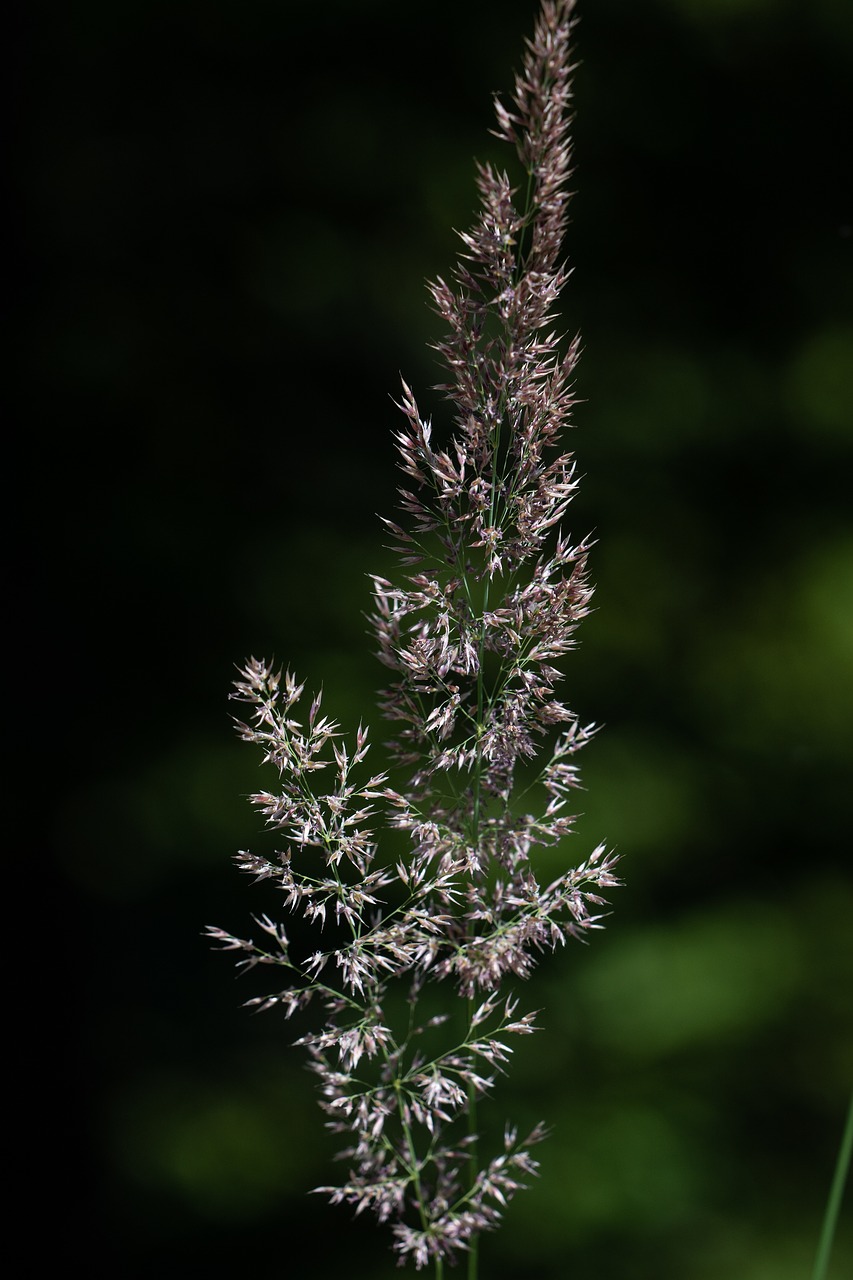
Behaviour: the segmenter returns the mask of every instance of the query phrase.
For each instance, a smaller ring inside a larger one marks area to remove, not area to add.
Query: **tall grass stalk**
[[[404,422],[395,438],[405,479],[399,521],[384,521],[400,563],[395,578],[373,577],[372,629],[379,659],[391,674],[379,706],[394,729],[387,770],[367,771],[368,733],[362,725],[349,740],[322,710],[319,693],[301,712],[304,688],[292,673],[253,658],[244,666],[232,696],[248,708],[238,733],[260,748],[276,782],[251,798],[282,844],[270,857],[241,851],[239,867],[276,887],[295,925],[259,916],[260,941],[208,930],[247,969],[269,966],[281,976],[274,990],[247,1003],[299,1018],[329,1129],[342,1136],[349,1173],[339,1184],[316,1189],[388,1225],[398,1258],[443,1276],[444,1266],[467,1254],[469,1280],[477,1280],[480,1236],[496,1227],[507,1204],[538,1169],[530,1149],[546,1135],[541,1123],[524,1136],[507,1123],[501,1140],[483,1120],[484,1104],[509,1063],[514,1038],[538,1030],[534,1011],[520,1011],[520,988],[541,954],[602,926],[605,891],[619,883],[604,845],[541,884],[540,849],[562,850],[574,820],[568,804],[579,783],[575,756],[593,734],[556,695],[564,661],[589,607],[588,540],[572,541],[561,526],[578,484],[564,437],[570,422],[579,339],[564,344],[555,327],[555,304],[570,274],[560,257],[569,200],[572,0],[544,0],[508,105],[496,101],[496,135],[521,163],[517,182],[488,163],[476,168],[481,208],[449,283],[439,278],[428,288],[446,335],[434,345],[446,373],[440,388],[453,405],[453,435],[441,446],[405,382],[399,404]]]

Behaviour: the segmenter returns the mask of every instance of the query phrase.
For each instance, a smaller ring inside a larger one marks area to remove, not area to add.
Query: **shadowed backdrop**
[[[288,1024],[240,1009],[256,989],[200,938],[209,922],[239,933],[269,902],[229,861],[237,848],[268,847],[244,795],[260,785],[256,758],[233,737],[226,700],[235,665],[252,653],[290,664],[348,728],[370,719],[383,677],[365,635],[369,574],[390,568],[377,515],[395,513],[394,397],[402,372],[443,431],[424,278],[448,273],[474,210],[473,157],[503,159],[490,130],[492,91],[508,91],[537,7],[525,0],[196,3],[35,5],[23,26],[21,168],[29,278],[20,368],[32,417],[32,503],[47,537],[39,585],[42,642],[63,695],[47,732],[60,763],[37,842],[50,848],[61,917],[75,941],[57,957],[56,1059],[38,1055],[51,1152],[33,1184],[52,1191],[60,1222],[34,1250],[84,1262],[89,1274],[182,1276],[237,1269],[371,1280],[396,1274],[384,1234],[306,1192],[329,1177],[331,1146]],[[625,855],[607,931],[546,961],[525,996],[546,1030],[522,1045],[493,1113],[554,1126],[538,1182],[512,1204],[502,1233],[483,1242],[482,1274],[499,1280],[590,1274],[601,1280],[798,1280],[809,1273],[853,1074],[850,831],[853,701],[853,296],[850,142],[853,10],[845,0],[580,0],[575,199],[566,251],[575,271],[561,303],[565,331],[584,333],[574,445],[584,479],[569,520],[576,537],[594,529],[595,607],[566,666],[565,701],[604,729],[582,757],[584,814],[565,856],[577,862],[602,838]],[[848,1214],[831,1274],[841,1278],[853,1257]]]

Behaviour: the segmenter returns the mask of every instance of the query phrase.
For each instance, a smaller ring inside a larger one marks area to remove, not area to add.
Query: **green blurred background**
[[[51,850],[57,897],[48,1005],[39,1015],[54,1047],[33,1055],[43,1130],[30,1193],[49,1202],[52,1227],[34,1245],[109,1276],[199,1275],[214,1271],[368,1279],[398,1274],[375,1227],[305,1193],[329,1177],[330,1145],[288,1025],[240,1009],[253,991],[200,937],[209,922],[240,932],[267,902],[229,862],[236,848],[266,847],[244,795],[259,783],[253,752],[233,740],[226,699],[235,664],[251,653],[291,663],[348,726],[370,718],[382,675],[364,635],[368,572],[390,567],[376,514],[393,514],[396,479],[391,441],[400,371],[441,422],[423,279],[449,270],[473,209],[473,157],[501,157],[489,134],[491,91],[508,89],[537,6],[525,0],[352,1],[86,0],[32,6],[21,23],[24,221],[31,268],[19,368],[33,414],[30,510],[48,551],[36,584],[53,711],[39,726],[48,797],[30,845]],[[579,860],[602,838],[625,855],[608,931],[546,962],[526,995],[545,1017],[494,1100],[494,1115],[553,1124],[538,1183],[512,1205],[504,1230],[483,1245],[483,1279],[798,1280],[809,1273],[853,1074],[850,811],[853,722],[853,206],[849,151],[853,113],[853,6],[846,0],[582,0],[576,99],[577,192],[567,250],[576,271],[562,303],[566,330],[584,332],[575,446],[584,480],[571,520],[577,536],[595,529],[596,608],[567,667],[566,698],[582,718],[607,726],[585,755],[583,817],[568,857]],[[853,1233],[847,1212],[831,1275],[851,1274]]]

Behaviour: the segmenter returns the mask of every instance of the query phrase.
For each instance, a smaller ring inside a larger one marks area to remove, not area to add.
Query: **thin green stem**
[[[469,1082],[468,1087],[468,1130],[471,1141],[470,1152],[471,1184],[472,1190],[478,1173],[477,1130],[477,1104],[476,1091],[473,1084]],[[471,1237],[468,1256],[468,1267],[467,1272],[468,1280],[477,1280],[478,1274],[478,1260],[479,1236],[476,1234]],[[469,998],[469,1024],[472,1011],[472,1003]]]
[[[396,1078],[393,1083],[397,1097],[398,1111],[410,1164],[409,1172],[415,1189],[417,1205],[422,1228],[426,1233],[429,1227],[428,1215],[420,1178],[419,1164],[410,1127],[404,1117],[401,1082]]]
[[[485,625],[481,620],[478,648],[477,697],[476,719],[477,751],[472,783],[473,788],[472,842],[476,847],[479,843],[482,761],[482,735],[484,731],[484,710],[485,694],[483,670],[485,647]],[[484,585],[482,615],[488,611],[490,581],[487,577]]]
[[[827,1203],[812,1280],[826,1280],[828,1265],[853,1147],[853,1093],[851,1099],[844,1132]]]
[[[518,242],[515,269],[515,283],[518,284],[526,255],[526,247],[524,243],[529,228],[534,186],[534,173],[532,169],[527,169],[527,184],[524,205],[524,216]]]

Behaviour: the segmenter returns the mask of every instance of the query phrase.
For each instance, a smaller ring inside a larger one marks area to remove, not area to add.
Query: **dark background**
[[[252,991],[199,936],[209,922],[241,933],[261,900],[229,862],[235,849],[265,844],[243,795],[259,785],[255,758],[233,739],[226,699],[235,664],[252,652],[289,662],[349,728],[372,712],[382,675],[363,632],[369,573],[390,568],[376,514],[394,514],[393,397],[401,371],[442,424],[423,279],[449,270],[474,208],[473,157],[503,159],[489,132],[491,91],[508,89],[537,6],[520,0],[289,4],[284,0],[32,4],[15,32],[25,290],[15,370],[24,388],[26,465],[13,475],[11,499],[26,502],[11,545],[37,623],[21,682],[37,735],[25,797],[32,821],[21,853],[53,900],[34,915],[49,973],[32,999],[28,1059],[38,1092],[24,1193],[47,1210],[29,1249],[84,1263],[89,1275],[303,1274],[364,1280],[397,1274],[375,1227],[305,1192],[330,1178],[328,1141],[289,1027],[239,1008]],[[579,861],[601,838],[622,851],[625,879],[606,932],[546,963],[526,996],[545,1023],[494,1100],[495,1115],[553,1124],[540,1181],[513,1204],[502,1233],[484,1244],[482,1277],[595,1275],[598,1280],[798,1280],[809,1273],[853,1074],[850,829],[853,699],[853,381],[851,135],[853,8],[846,0],[583,0],[578,38],[576,195],[567,251],[576,270],[561,307],[567,331],[584,332],[575,446],[584,478],[571,528],[595,533],[596,608],[567,667],[566,698],[582,718],[607,726],[585,755],[583,817],[568,857]],[[839,1280],[853,1259],[849,1213],[831,1274]]]

